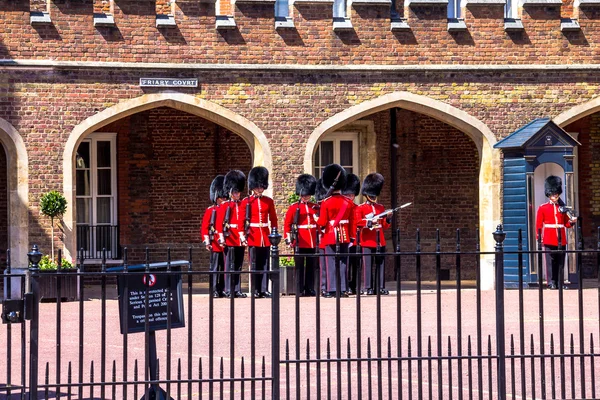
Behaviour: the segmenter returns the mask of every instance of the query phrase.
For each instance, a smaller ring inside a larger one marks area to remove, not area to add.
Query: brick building
[[[600,215],[600,107],[599,40],[600,2],[593,0],[495,0],[407,0],[404,4],[387,0],[358,0],[346,2],[323,0],[154,1],[110,0],[0,0],[0,143],[0,178],[7,189],[0,199],[0,248],[12,248],[13,261],[24,265],[29,244],[38,243],[48,253],[51,239],[72,258],[77,248],[109,247],[112,258],[119,258],[117,247],[126,245],[135,255],[146,246],[153,248],[199,246],[198,230],[213,176],[235,168],[246,172],[254,165],[265,165],[271,172],[271,191],[282,216],[296,176],[304,171],[318,174],[320,165],[336,160],[363,177],[375,170],[386,176],[383,204],[414,202],[399,216],[403,249],[412,249],[418,227],[426,250],[434,244],[437,227],[445,249],[452,249],[458,227],[465,248],[474,248],[478,233],[482,250],[493,250],[492,232],[502,220],[502,152],[492,146],[535,118],[548,117],[579,141],[575,161],[575,204],[582,217],[586,242],[594,242]],[[70,206],[54,238],[50,237],[50,221],[39,215],[39,197],[48,190],[62,191]],[[145,86],[140,78],[178,80],[169,87]],[[492,259],[482,259],[482,276],[492,276]],[[198,87],[181,87],[182,81],[197,78]],[[473,259],[463,276],[475,276]],[[408,264],[402,272],[410,279],[412,272]]]

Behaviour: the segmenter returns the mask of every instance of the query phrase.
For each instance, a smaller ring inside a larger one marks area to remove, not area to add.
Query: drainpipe
[[[398,147],[397,138],[397,108],[390,108],[390,161],[391,183],[391,208],[394,208],[398,207],[398,188],[397,165],[397,151]],[[396,216],[392,220],[392,236],[394,249],[396,249],[397,243],[397,239],[396,235],[398,222]]]

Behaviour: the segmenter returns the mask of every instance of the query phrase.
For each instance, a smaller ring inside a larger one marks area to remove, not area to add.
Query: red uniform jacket
[[[558,211],[559,206],[549,201],[539,206],[536,218],[536,237],[541,229],[542,235],[542,244],[547,245],[558,246],[558,232],[561,231],[561,245],[567,245],[566,237],[567,235],[566,228],[570,228],[572,225],[567,215]]]
[[[242,246],[242,241],[244,241],[244,221],[242,218],[242,212],[241,201],[236,201],[230,200],[221,204],[218,210],[217,217],[217,229],[221,242],[230,247],[237,246]],[[230,209],[229,222],[228,221],[229,227],[228,231],[230,236],[224,236],[224,227],[226,214],[228,209]]]
[[[292,204],[286,213],[284,227],[284,237],[289,241],[291,241],[291,235],[292,227],[296,213],[296,210],[300,209],[299,217],[297,222],[298,226],[298,247],[303,248],[316,248],[316,228],[317,228],[315,216],[316,212],[314,208],[315,204],[310,202],[306,203],[302,202],[297,202]]]
[[[360,232],[360,242],[361,246],[375,248],[377,245],[377,235],[379,235],[380,245],[385,247],[385,242],[383,230],[389,228],[391,224],[388,224],[385,217],[373,221],[372,229],[366,227],[368,222],[365,218],[369,213],[375,215],[385,211],[385,209],[383,205],[376,203],[366,202],[356,207],[355,212],[355,220],[358,227],[362,228]]]
[[[213,206],[208,207],[204,214],[201,227],[201,236],[205,244],[210,244],[212,249],[211,250],[215,252],[223,252],[223,248],[218,242],[219,236],[217,231],[216,233],[217,224],[214,225],[215,233],[212,242],[210,242],[209,237],[209,233],[210,223],[212,216],[213,210],[215,213],[215,220],[216,222],[216,217],[219,211],[220,206],[216,205],[211,205]]]
[[[317,225],[326,228],[320,243],[324,246],[336,244],[336,236],[339,236],[339,243],[349,243],[352,236],[351,231],[354,226],[353,203],[349,198],[340,194],[335,194],[324,200],[321,204]]]
[[[246,215],[246,205],[250,203],[250,226],[247,238],[248,246],[267,247],[271,245],[268,236],[270,233],[270,227],[278,228],[278,220],[273,200],[269,197],[252,195],[243,199],[240,205],[241,219],[245,223]]]

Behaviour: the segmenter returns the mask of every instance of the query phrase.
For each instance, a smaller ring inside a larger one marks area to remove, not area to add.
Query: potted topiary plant
[[[51,191],[41,196],[40,201],[40,212],[44,215],[50,217],[51,221],[51,230],[52,234],[51,239],[51,250],[52,260],[54,260],[54,220],[61,217],[66,211],[67,207],[67,201],[63,195],[57,191]]]
[[[60,270],[58,268],[58,263],[47,255],[44,255],[38,264],[40,273],[39,278],[39,295],[41,300],[55,300],[59,298],[58,285],[60,282],[60,299],[70,301],[77,299],[77,275],[72,275],[68,273],[76,272],[76,268],[73,263],[66,259],[62,259]]]

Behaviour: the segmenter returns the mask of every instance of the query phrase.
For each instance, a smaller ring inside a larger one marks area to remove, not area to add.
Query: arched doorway
[[[168,244],[199,241],[198,231],[201,217],[208,202],[208,188],[215,175],[225,173],[231,169],[242,169],[246,174],[253,165],[271,166],[270,151],[264,135],[254,124],[242,117],[212,103],[179,93],[148,95],[122,103],[91,117],[75,128],[66,146],[64,159],[65,195],[75,206],[65,218],[67,253],[73,256],[82,243],[97,251],[106,246],[117,249],[122,245],[164,247]],[[107,237],[96,233],[111,231]],[[112,239],[115,235],[119,237],[120,244]],[[88,193],[85,189],[86,183],[91,189]],[[89,233],[83,241],[83,233]],[[105,162],[98,162],[104,156]]]
[[[500,160],[498,151],[491,147],[496,141],[493,134],[483,123],[466,113],[449,105],[426,97],[404,92],[395,92],[351,107],[323,122],[310,136],[304,158],[304,171],[314,173],[315,152],[320,143],[340,131],[357,130],[358,125],[368,126],[370,120],[374,125],[372,139],[366,134],[359,135],[361,162],[358,168],[362,179],[366,173],[376,170],[380,172],[388,171],[388,177],[391,177],[389,158],[381,157],[382,150],[386,151],[393,144],[397,146],[398,174],[409,176],[411,163],[414,172],[419,172],[418,166],[428,165],[443,172],[438,178],[450,182],[451,174],[446,173],[455,165],[465,166],[473,176],[469,178],[477,193],[473,201],[477,215],[474,223],[479,228],[482,251],[491,251],[494,246],[492,233],[501,219],[499,198],[500,178],[499,172]],[[439,182],[437,195],[425,200],[433,207],[448,207],[447,214],[460,213],[461,206],[473,214],[473,207],[469,208],[459,204],[449,207],[451,201],[444,197],[453,192],[443,192],[444,182]],[[485,257],[482,261],[482,280],[488,288],[493,282],[492,260]],[[445,151],[458,152],[464,144],[468,157],[462,162],[458,156],[448,157]],[[390,110],[396,110],[396,128],[390,138]],[[451,133],[449,138],[436,134],[437,125]],[[419,131],[430,135],[425,139],[431,143],[414,146],[425,136],[419,137]],[[403,196],[400,180],[398,195],[400,202],[412,200]],[[412,191],[415,201],[422,193],[413,186]],[[435,157],[443,157],[445,165],[435,165]],[[433,174],[423,177],[433,179],[432,186],[436,184]],[[447,178],[442,177],[445,171]]]

